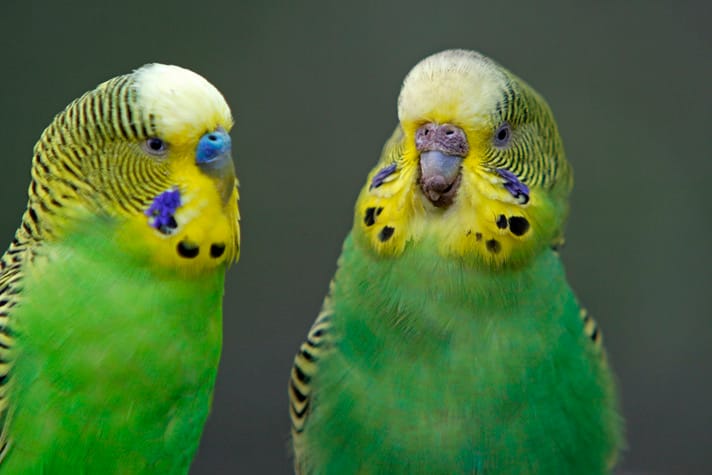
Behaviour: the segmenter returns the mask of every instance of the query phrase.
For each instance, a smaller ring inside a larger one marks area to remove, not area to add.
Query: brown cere
[[[417,129],[415,136],[415,141],[416,147],[419,152],[423,152],[433,150],[438,150],[445,154],[454,156],[465,157],[469,152],[469,145],[466,133],[460,128],[452,124],[448,124],[426,123]]]

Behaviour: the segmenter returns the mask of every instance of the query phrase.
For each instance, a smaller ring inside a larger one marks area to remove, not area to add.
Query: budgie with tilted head
[[[233,121],[229,107],[218,90],[198,74],[176,66],[152,64],[105,82],[73,102],[51,122],[35,146],[28,206],[16,235],[0,262],[0,474],[71,473],[132,474],[163,474],[186,473],[194,456],[210,406],[221,347],[224,272],[239,254],[238,195],[229,134]]]
[[[522,81],[491,60],[475,52],[451,49],[424,59],[406,76],[398,102],[399,123],[357,199],[353,229],[345,241],[336,274],[321,312],[295,358],[289,388],[295,468],[299,474],[568,474],[577,475],[609,473],[622,439],[614,385],[601,344],[601,334],[592,318],[581,308],[567,283],[557,249],[561,242],[572,176],[552,114],[544,99]]]

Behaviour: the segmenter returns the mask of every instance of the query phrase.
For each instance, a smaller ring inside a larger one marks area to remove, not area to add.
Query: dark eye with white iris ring
[[[167,144],[162,140],[156,137],[152,137],[147,139],[142,145],[142,147],[148,154],[156,156],[163,156],[167,151]]]
[[[511,140],[512,134],[511,127],[508,123],[504,122],[499,125],[495,131],[493,140],[496,147],[502,148],[507,146]]]

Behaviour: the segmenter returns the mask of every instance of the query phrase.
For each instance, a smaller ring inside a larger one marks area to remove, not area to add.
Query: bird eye
[[[152,137],[147,139],[142,145],[142,147],[148,154],[156,156],[163,156],[167,151],[167,144],[162,140],[156,137]]]
[[[509,143],[511,139],[512,134],[511,127],[508,123],[504,122],[498,126],[494,134],[494,145],[497,147],[506,147]]]

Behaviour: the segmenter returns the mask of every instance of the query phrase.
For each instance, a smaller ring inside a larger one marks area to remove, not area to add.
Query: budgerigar
[[[616,394],[596,324],[579,305],[566,280],[558,253],[573,179],[551,111],[542,97],[517,77],[479,53],[451,49],[426,58],[406,76],[398,102],[399,123],[356,201],[354,225],[344,244],[337,271],[322,310],[295,359],[289,388],[295,468],[299,474],[565,474],[580,475],[609,473],[623,440]]]
[[[187,473],[210,408],[221,347],[224,272],[239,254],[238,197],[229,132],[234,121],[221,93],[200,75],[176,66],[152,64],[105,82],[73,102],[51,122],[35,146],[28,206],[19,228],[0,265],[0,403],[1,415],[0,474],[145,474]]]

